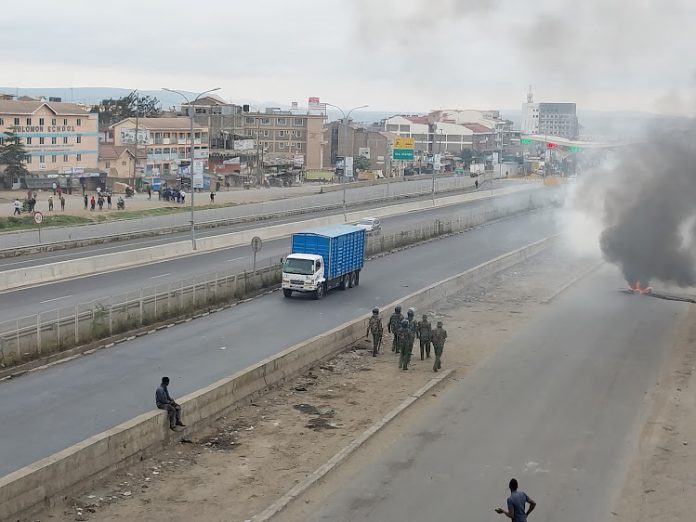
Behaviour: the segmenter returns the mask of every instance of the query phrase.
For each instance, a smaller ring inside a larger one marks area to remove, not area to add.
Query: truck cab
[[[302,292],[310,292],[314,293],[320,291],[323,296],[323,283],[325,282],[323,257],[319,255],[298,253],[288,255],[283,265],[282,280],[282,285],[283,291],[286,297],[290,297],[293,291]]]

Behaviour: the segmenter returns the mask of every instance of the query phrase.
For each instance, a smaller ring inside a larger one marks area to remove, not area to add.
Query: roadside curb
[[[583,279],[591,274],[605,263],[601,261],[594,265],[584,272],[579,275],[563,286],[541,302],[543,304],[548,304],[565,291],[582,280]]]
[[[291,502],[304,493],[331,471],[336,468],[402,412],[424,395],[454,373],[454,369],[448,369],[432,379],[422,387],[391,410],[381,419],[365,431],[349,444],[337,453],[333,457],[298,484],[292,488],[262,512],[245,522],[266,522],[286,508]]]

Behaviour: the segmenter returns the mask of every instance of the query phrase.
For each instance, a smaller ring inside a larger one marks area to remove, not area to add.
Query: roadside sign
[[[407,160],[411,161],[414,160],[414,153],[413,149],[398,149],[394,148],[392,152],[392,160]]]
[[[394,140],[394,149],[414,149],[414,138],[410,137],[396,137]]]
[[[251,241],[251,245],[252,249],[256,252],[260,251],[262,248],[262,241],[260,237],[256,236],[254,236]]]
[[[34,215],[34,222],[38,225],[40,225],[41,224],[43,220],[43,216],[41,212],[35,212]]]

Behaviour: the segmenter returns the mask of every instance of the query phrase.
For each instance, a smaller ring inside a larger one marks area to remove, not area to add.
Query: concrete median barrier
[[[158,409],[148,412],[53,455],[0,478],[0,521],[28,515],[52,503],[58,497],[72,494],[87,487],[93,482],[156,452],[168,443],[210,424],[217,418],[272,385],[318,362],[332,357],[354,342],[364,337],[369,315],[365,315],[313,338],[291,347],[246,369],[181,398],[180,402],[189,427],[182,433],[174,434],[168,430],[166,415]],[[388,309],[400,303],[421,308],[431,306],[440,300],[465,288],[473,282],[497,273],[539,253],[550,245],[556,236],[539,241],[494,259],[413,293],[384,307]]]
[[[342,215],[332,215],[318,218],[202,238],[197,241],[197,250],[192,250],[190,241],[180,241],[168,244],[93,256],[43,265],[13,269],[0,272],[0,292],[77,277],[82,277],[127,268],[133,266],[159,262],[183,256],[194,255],[249,244],[253,236],[258,236],[263,240],[281,239],[301,230],[345,222]],[[432,208],[432,201],[415,201],[367,211],[352,212],[347,214],[347,221],[352,223],[366,216],[383,217]],[[503,195],[526,197],[530,187],[522,186],[503,192],[490,191],[450,196],[436,200],[436,207],[446,206]],[[531,191],[528,197],[533,197]]]

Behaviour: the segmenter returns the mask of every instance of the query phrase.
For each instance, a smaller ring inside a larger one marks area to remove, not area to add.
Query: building
[[[392,174],[392,154],[393,142],[396,134],[382,131],[380,127],[367,127],[350,122],[346,125],[341,121],[334,121],[324,126],[323,163],[322,168],[327,169],[335,167],[339,159],[349,156],[356,158],[363,157],[365,166],[362,170],[379,171],[385,178]]]
[[[20,100],[3,97],[0,101],[0,142],[6,132],[11,131],[18,134],[27,153],[26,168],[32,174],[80,173],[88,169],[96,170],[98,166],[98,114],[89,112],[77,104],[38,100]]]
[[[533,97],[531,89],[527,96],[527,103],[522,104],[522,130],[524,134],[542,135],[560,137],[571,139],[577,139],[579,132],[579,128],[575,103],[548,103],[544,102],[538,103],[533,103]]]
[[[321,167],[324,114],[312,114],[307,110],[300,110],[294,101],[289,111],[278,108],[268,108],[263,111],[251,111],[248,105],[241,106],[226,102],[215,96],[206,96],[195,102],[195,122],[210,129],[209,142],[210,154],[220,161],[228,158],[243,155],[253,160],[256,155],[264,164],[291,164],[309,169],[317,169]],[[182,104],[182,113],[187,113],[188,104]]]
[[[106,172],[108,177],[131,178],[134,173],[134,154],[132,146],[117,146],[110,143],[101,143],[99,149],[98,168]],[[142,161],[143,156],[139,153]]]
[[[184,117],[164,117],[158,118],[128,118],[111,126],[115,146],[130,146],[138,149],[138,175],[175,176],[188,171],[190,159],[191,136],[190,129],[190,118]],[[207,162],[209,154],[209,133],[207,127],[197,124],[193,128],[194,154],[194,173],[203,172],[207,167]],[[141,164],[141,156],[143,148],[145,152],[145,165]]]

